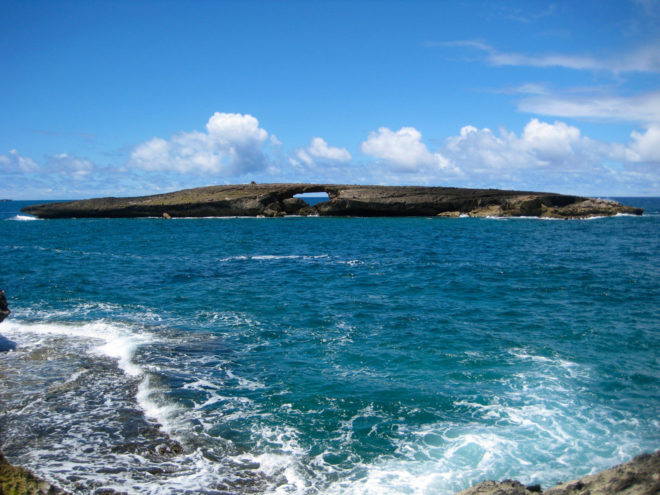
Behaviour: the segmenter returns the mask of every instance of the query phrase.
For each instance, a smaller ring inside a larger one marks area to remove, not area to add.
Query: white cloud
[[[549,115],[560,117],[583,118],[593,118],[614,121],[627,121],[647,123],[660,122],[660,91],[633,96],[595,95],[556,95],[550,94],[528,97],[521,100],[518,107],[521,111],[538,114]]]
[[[541,122],[537,119],[532,119],[525,127],[522,136],[522,140],[525,146],[536,154],[540,159],[551,160],[569,155],[573,152],[573,145],[579,144],[581,138],[581,134],[579,129],[561,122],[556,122],[552,124]]]
[[[209,120],[206,126],[209,136],[224,147],[252,145],[254,143],[262,143],[267,139],[268,133],[260,127],[257,119],[249,114],[220,113],[216,112]]]
[[[5,172],[9,172],[30,173],[38,171],[39,167],[36,162],[30,158],[21,156],[16,149],[11,149],[7,155],[0,155],[0,169]]]
[[[313,166],[317,161],[326,162],[346,163],[352,159],[350,152],[346,148],[342,148],[329,146],[325,140],[319,137],[313,137],[308,147],[299,149],[295,153],[295,157],[308,166]],[[296,166],[297,160],[293,159],[292,163]]]
[[[320,137],[312,138],[309,145],[290,154],[273,151],[273,158],[266,161],[263,150],[272,144],[272,138],[253,117],[234,114],[215,114],[204,132],[180,133],[168,139],[154,138],[138,146],[125,166],[101,166],[67,153],[52,155],[39,164],[13,150],[0,156],[0,182],[5,184],[5,195],[17,197],[90,197],[102,195],[136,195],[157,192],[160,185],[166,191],[221,182],[212,177],[200,179],[198,173],[206,171],[222,176],[226,182],[234,182],[254,158],[260,167],[254,177],[258,181],[274,178],[278,181],[305,182],[442,185],[462,187],[488,187],[527,190],[541,190],[589,195],[658,195],[660,191],[660,124],[649,124],[632,131],[626,143],[605,142],[589,138],[577,127],[561,121],[550,122],[534,117],[520,130],[478,128],[467,124],[457,133],[444,139],[436,149],[429,149],[423,140],[422,132],[413,127],[404,127],[396,131],[383,127],[369,134],[360,147],[364,155],[354,159],[347,149],[330,145]]]
[[[314,137],[311,142],[311,143],[307,149],[308,153],[313,157],[327,160],[342,162],[347,162],[351,160],[351,155],[347,149],[343,148],[329,146],[325,140],[319,137]]]
[[[632,141],[629,145],[629,158],[635,162],[652,162],[660,165],[660,125],[652,125],[643,133],[634,130],[631,134]]]
[[[472,126],[466,126],[461,129],[460,135],[447,138],[444,153],[464,171],[488,172],[488,170],[507,171],[526,169],[537,169],[548,166],[556,168],[570,162],[572,158],[585,155],[596,143],[582,136],[579,129],[561,122],[547,123],[534,118],[529,121],[520,136],[501,128],[498,136],[488,128],[478,129]]]
[[[488,128],[478,129],[472,126],[464,126],[461,130],[459,135],[447,138],[444,151],[462,170],[475,174],[480,174],[523,167],[530,163],[528,153],[518,141],[514,134],[501,130],[499,137]]]
[[[660,165],[660,127],[650,127],[643,133],[635,131],[631,134],[631,141],[625,145],[598,141],[584,136],[578,128],[559,121],[549,123],[532,118],[519,135],[501,128],[497,134],[487,128],[481,129],[471,126],[463,127],[459,135],[447,138],[442,153],[464,172],[465,178],[462,185],[482,187],[498,187],[518,189],[545,190],[582,194],[629,194],[654,194],[658,189],[660,177],[657,172]]]
[[[490,45],[478,40],[460,40],[451,42],[431,43],[426,43],[426,46],[457,47],[471,48],[485,53],[485,60],[489,63],[496,66],[518,66],[548,68],[553,67],[577,70],[602,71],[616,73],[639,72],[660,72],[660,43],[655,42],[640,46],[627,52],[601,57],[590,55],[553,53],[547,54],[527,54],[512,52],[501,52]]]
[[[48,171],[68,174],[77,179],[83,178],[92,172],[95,168],[93,163],[88,160],[70,155],[66,153],[62,153],[51,156],[48,160]]]
[[[441,147],[432,153],[423,143],[421,133],[413,128],[404,128],[396,132],[386,128],[371,133],[361,148],[364,153],[379,158],[381,162],[360,167],[368,182],[388,184],[420,184],[529,190],[541,190],[588,195],[619,194],[623,195],[652,194],[660,188],[657,170],[660,162],[642,162],[641,157],[653,158],[657,149],[656,130],[649,129],[644,133],[632,133],[630,142],[625,145],[594,140],[584,135],[579,128],[560,121],[548,122],[532,118],[519,133],[502,128],[495,130],[467,125],[456,135],[447,137]]]
[[[183,173],[214,174],[227,177],[240,175],[248,172],[262,170],[267,167],[267,159],[264,152],[269,136],[268,132],[260,127],[257,119],[249,114],[220,113],[215,112],[206,124],[206,132],[195,131],[191,132],[182,132],[172,137],[169,141],[156,137],[137,146],[131,155],[130,164],[138,168],[149,170],[174,171]],[[272,135],[270,143],[280,143]]]
[[[168,142],[160,138],[155,137],[150,140],[137,146],[131,155],[131,158],[138,163],[142,165],[142,168],[149,170],[157,170],[163,163],[167,163],[169,159],[170,146]]]
[[[455,171],[451,162],[440,153],[431,153],[423,142],[421,133],[413,127],[403,127],[395,132],[385,127],[381,127],[375,132],[371,132],[366,140],[361,145],[361,151],[365,154],[383,160],[395,171],[417,173],[423,169],[432,170],[450,170]]]

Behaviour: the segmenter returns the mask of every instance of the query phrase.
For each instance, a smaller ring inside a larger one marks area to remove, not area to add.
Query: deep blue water
[[[72,491],[87,494],[104,487],[132,493],[270,493],[451,494],[484,479],[514,478],[546,486],[624,461],[639,453],[660,448],[660,198],[633,198],[624,202],[647,209],[644,216],[568,221],[525,219],[355,218],[112,219],[28,220],[18,212],[27,202],[0,203],[0,287],[6,291],[13,314],[0,327],[0,334],[17,345],[14,352],[0,354],[0,446],[9,458]],[[174,439],[182,444],[183,454],[167,453]]]

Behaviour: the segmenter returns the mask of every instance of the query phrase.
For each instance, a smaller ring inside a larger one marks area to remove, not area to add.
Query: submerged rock
[[[559,484],[542,492],[540,485],[525,486],[517,481],[507,480],[499,482],[485,481],[466,490],[460,492],[456,495],[531,495],[535,493],[542,493],[547,495],[660,495],[660,449],[653,454],[643,454],[636,457],[631,461],[583,478]]]
[[[613,201],[548,193],[512,191],[491,189],[473,189],[442,187],[335,185],[328,184],[251,184],[243,185],[212,186],[150,196],[123,198],[101,198],[59,203],[34,205],[23,208],[23,212],[43,218],[110,217],[163,217],[166,212],[170,217],[259,216],[276,217],[288,215],[353,216],[455,216],[466,215],[478,217],[489,216],[530,216],[560,218],[578,218],[624,214],[642,215],[643,209],[625,206]],[[315,192],[328,193],[329,200],[311,206],[293,195]]]

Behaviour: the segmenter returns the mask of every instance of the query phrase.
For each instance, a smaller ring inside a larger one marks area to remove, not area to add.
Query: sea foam
[[[12,217],[7,219],[7,220],[20,221],[28,221],[41,220],[38,218],[33,216],[25,215],[21,215],[19,214]]]

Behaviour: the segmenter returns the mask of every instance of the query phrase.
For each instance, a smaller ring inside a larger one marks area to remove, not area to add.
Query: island
[[[387,217],[426,216],[457,217],[461,216],[482,217],[512,217],[583,218],[621,214],[642,215],[643,209],[623,205],[615,201],[552,193],[444,187],[353,185],[314,184],[253,184],[225,185],[203,187],[147,196],[118,198],[111,197],[25,206],[21,211],[43,219],[62,218],[207,217],[248,216],[278,217],[291,215],[304,216],[342,216]],[[328,199],[312,206],[298,196],[306,193],[327,193]]]

